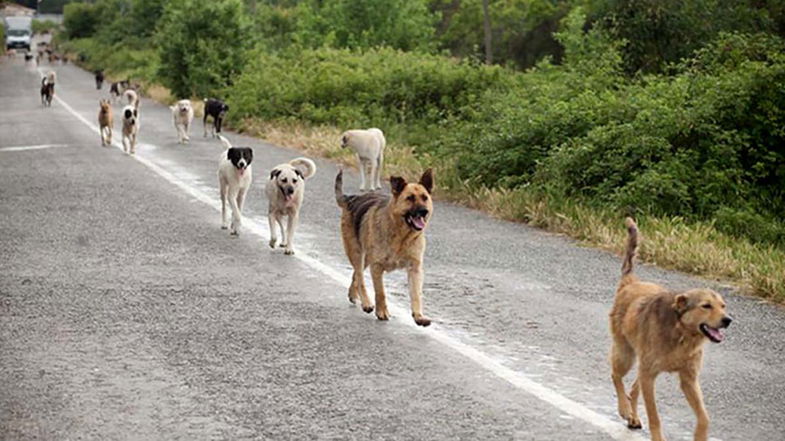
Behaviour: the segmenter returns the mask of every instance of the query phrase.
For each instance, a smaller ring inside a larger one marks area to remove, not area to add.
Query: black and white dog
[[[135,154],[136,143],[139,130],[139,110],[138,105],[139,101],[137,100],[135,105],[127,105],[123,108],[122,115],[123,119],[122,128],[122,143],[124,152],[131,155]]]
[[[97,90],[101,90],[104,80],[104,74],[102,70],[97,70],[94,74],[96,85]]]
[[[130,87],[130,81],[131,80],[127,79],[119,82],[112,82],[110,88],[110,95],[115,102],[121,97],[124,91]]]
[[[208,116],[213,117],[212,135],[216,136],[221,133],[221,126],[226,113],[229,109],[229,106],[222,101],[215,99],[209,98],[204,100],[205,104],[204,109],[203,121],[204,129],[204,136],[208,137],[207,126],[207,120]]]
[[[225,149],[220,158],[218,170],[222,213],[222,229],[229,229],[230,235],[238,235],[240,226],[242,222],[242,212],[244,201],[252,181],[252,171],[251,164],[253,160],[253,150],[249,147],[233,147],[229,141],[219,134],[218,136]],[[228,219],[226,205],[228,201],[232,211],[231,224]]]
[[[49,71],[46,76],[43,77],[41,83],[41,89],[40,91],[41,95],[42,105],[46,107],[51,107],[51,102],[54,96],[55,92],[55,87],[56,75],[54,71]]]

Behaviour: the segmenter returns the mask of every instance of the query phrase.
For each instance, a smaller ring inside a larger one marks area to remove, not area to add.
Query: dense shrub
[[[404,52],[388,48],[372,49],[364,52],[338,49],[323,48],[289,52],[272,55],[263,51],[255,51],[249,64],[230,91],[229,97],[233,110],[233,117],[296,118],[318,123],[345,125],[383,125],[389,123],[434,123],[449,117],[475,101],[482,92],[490,88],[501,86],[509,74],[499,67],[478,66],[470,62],[448,59],[441,56]]]
[[[92,36],[96,31],[99,23],[97,11],[94,5],[85,3],[71,3],[64,6],[64,19],[63,24],[68,38],[83,38]]]
[[[367,48],[379,46],[385,46],[403,50],[430,49],[435,46],[433,39],[435,21],[437,17],[428,9],[427,0],[326,0],[322,1],[306,1],[299,4],[299,24],[298,39],[307,46],[316,47],[327,45],[342,48]]]
[[[196,0],[181,0],[167,3],[164,14],[158,25],[158,31],[155,38],[160,56],[159,79],[179,97],[200,96],[204,97],[214,93],[231,84],[232,80],[242,72],[247,59],[246,51],[252,42],[251,24],[244,12],[244,6],[241,0],[217,0],[208,2]]]
[[[785,206],[785,121],[785,61],[781,39],[733,34],[723,36],[674,71],[672,76],[652,76],[631,82],[620,75],[607,74],[611,82],[578,74],[590,61],[582,58],[579,69],[542,69],[528,74],[517,90],[486,95],[482,106],[490,111],[454,130],[454,140],[447,147],[458,151],[460,176],[490,186],[534,185],[544,191],[639,213],[714,219],[721,230],[766,241],[783,241]],[[603,61],[588,71],[608,65]]]

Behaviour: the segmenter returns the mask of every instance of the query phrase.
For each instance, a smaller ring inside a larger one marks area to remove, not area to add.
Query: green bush
[[[96,7],[92,4],[83,3],[69,3],[64,6],[64,19],[63,24],[68,38],[84,38],[92,36],[96,32],[99,22],[98,12]]]
[[[164,14],[159,23],[155,39],[160,57],[160,67],[158,74],[164,85],[170,88],[176,96],[185,97],[199,96],[203,97],[213,94],[230,85],[234,79],[242,72],[247,59],[246,51],[252,43],[252,36],[250,24],[241,0],[217,0],[208,2],[197,0],[182,0],[167,3]]]
[[[437,17],[428,8],[428,2],[424,0],[326,0],[317,2],[306,1],[299,4],[298,40],[307,46],[314,47],[325,45],[341,48],[366,48],[385,46],[403,50],[430,49],[435,47],[433,36],[435,30],[434,25]]]
[[[319,124],[324,123],[340,125],[379,125],[404,123],[419,124],[433,124],[448,118],[476,100],[486,89],[502,86],[505,76],[503,68],[478,66],[470,62],[447,59],[441,56],[404,52],[389,48],[372,49],[367,51],[323,48],[272,54],[259,50],[254,52],[248,65],[229,92],[229,100],[233,109],[231,117],[295,118]]]
[[[41,33],[50,32],[55,30],[59,27],[58,23],[51,20],[35,20],[35,18],[32,22],[32,29],[33,33]]]

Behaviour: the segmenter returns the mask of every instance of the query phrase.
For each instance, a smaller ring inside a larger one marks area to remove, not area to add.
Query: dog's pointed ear
[[[428,168],[422,175],[419,183],[431,194],[433,187],[434,183],[433,172],[432,168]]]
[[[303,174],[301,170],[297,168],[294,168],[295,172],[301,179],[305,179]]]
[[[688,309],[689,305],[689,301],[688,297],[684,294],[678,294],[675,298],[673,303],[673,307],[675,311],[679,314],[683,314]]]
[[[281,172],[281,170],[279,169],[274,169],[271,171],[270,178],[271,180],[277,178]]]
[[[407,184],[406,180],[402,177],[398,176],[391,176],[390,179],[391,189],[394,196],[396,197],[403,191]]]

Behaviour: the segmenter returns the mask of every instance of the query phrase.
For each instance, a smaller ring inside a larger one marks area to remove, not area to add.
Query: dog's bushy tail
[[[224,137],[222,135],[218,135],[218,137],[220,140],[224,148],[224,150],[227,150],[232,147],[231,143]]]
[[[311,159],[303,157],[299,157],[289,161],[290,165],[298,169],[302,172],[305,179],[309,178],[315,174],[316,170],[316,165]]]
[[[337,205],[342,208],[347,208],[348,206],[347,198],[344,194],[342,189],[343,179],[343,169],[341,168],[336,176],[335,181],[335,193]]]
[[[633,273],[634,266],[633,264],[638,246],[638,230],[637,225],[631,217],[627,217],[625,220],[625,225],[628,232],[628,236],[624,256],[622,267],[622,277],[619,288],[637,279],[636,278]]]

